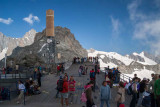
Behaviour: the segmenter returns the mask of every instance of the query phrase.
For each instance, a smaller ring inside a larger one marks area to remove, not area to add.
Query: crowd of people
[[[128,81],[120,81],[120,75],[121,73],[118,68],[114,68],[110,69],[109,65],[105,70],[104,76],[105,78],[100,88],[100,107],[103,107],[105,102],[107,106],[108,107],[110,107],[110,100],[113,93],[111,93],[111,88],[113,88],[113,84],[117,84],[118,88],[116,93],[116,97],[114,99],[117,107],[125,107],[126,96],[131,98],[130,105],[130,107],[160,107],[160,76],[157,74],[152,74],[152,80],[150,81],[149,79],[145,78],[142,79],[138,78],[136,74],[135,74],[133,79]],[[82,74],[83,75],[89,76],[90,80],[84,87],[84,90],[80,98],[81,102],[84,102],[86,105],[86,107],[96,107],[96,105],[93,98],[93,92],[95,92],[97,88],[96,87],[96,78],[100,71],[100,68],[98,62],[98,57],[91,57],[87,58],[87,61],[92,62],[93,62],[94,66],[90,71],[89,73],[88,70],[88,65],[82,64],[83,60],[79,61],[81,60],[78,58],[74,59],[75,63],[81,63],[78,70],[79,78]],[[58,65],[57,67],[57,71],[62,73],[63,77],[58,73],[59,77],[58,81],[57,79],[57,84],[56,91],[57,89],[56,98],[60,97],[61,99],[61,103],[62,107],[64,107],[64,100],[67,107],[69,107],[69,104],[73,104],[74,97],[76,89],[76,82],[73,75],[69,76],[68,75],[67,73],[64,73],[64,69],[62,65]],[[24,91],[27,95],[31,95],[40,93],[38,89],[40,89],[37,87],[41,87],[41,76],[42,76],[40,71],[38,67],[38,69],[34,71],[37,73],[32,77],[38,81],[36,82],[31,79],[26,81],[24,85],[21,80],[18,83],[18,88],[20,92],[17,102],[18,103],[22,100],[24,93]],[[84,61],[85,63],[85,59],[84,57]]]
[[[78,73],[79,73],[79,77],[82,75],[87,75],[88,67],[89,66],[84,65],[86,66],[82,66],[82,64],[79,68]]]
[[[126,92],[128,95],[132,95],[132,99],[130,103],[130,107],[141,107],[143,105],[145,107],[160,107],[160,102],[159,104],[160,100],[160,75],[156,74],[151,74],[152,80],[150,81],[149,79],[145,78],[144,77],[141,81],[141,79],[137,77],[137,74],[134,74],[134,78],[133,79],[128,82],[130,83],[125,83],[125,88]]]
[[[75,57],[73,59],[73,63],[76,64],[80,64],[81,63],[82,64],[87,61],[87,57],[81,57],[83,58]]]
[[[68,104],[69,106],[69,101],[71,105],[73,102],[73,97],[75,93],[75,87],[76,81],[75,81],[73,76],[70,76],[70,80],[69,77],[67,74],[68,73],[65,73],[63,78],[61,75],[58,81],[57,79],[57,89],[56,87],[57,91],[56,97],[57,99],[60,95],[61,99],[61,103],[63,107],[64,105],[64,101],[65,99],[66,106],[69,107]]]
[[[109,66],[106,68],[105,69],[105,79],[112,89],[113,83],[119,83],[120,81],[120,70],[119,72],[118,68],[114,68],[110,69]]]
[[[24,83],[20,80],[18,82],[18,91],[19,95],[17,100],[17,104],[18,104],[22,103],[25,99],[24,100],[24,95],[30,96],[40,94],[41,92],[40,93],[41,81],[41,76],[42,78],[41,70],[38,68],[34,70],[34,72],[33,76],[26,80]],[[35,78],[32,78],[33,77]]]

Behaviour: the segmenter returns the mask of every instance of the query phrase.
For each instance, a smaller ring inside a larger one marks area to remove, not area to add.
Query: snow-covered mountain
[[[29,30],[31,31],[26,32],[26,34],[21,38],[13,38],[5,36],[1,31],[0,34],[0,60],[2,60],[4,58],[5,54],[10,55],[12,54],[13,49],[15,49],[17,47],[24,47],[28,45],[30,45],[34,42],[35,34],[36,36],[36,31],[33,29]]]
[[[99,58],[100,65],[101,69],[104,69],[104,67],[110,66],[110,68],[117,67],[121,70],[121,72],[125,73],[131,76],[132,78],[133,74],[138,72],[140,77],[146,77],[151,78],[147,76],[154,72],[158,73],[160,69],[160,59],[157,59],[159,58],[155,56],[147,53],[145,52],[137,53],[135,52],[129,55],[125,55],[125,56],[119,54],[115,52],[108,52],[98,51],[93,49],[89,49],[91,50],[88,50],[88,56],[90,57],[94,57],[98,56]],[[147,74],[148,75],[143,75],[143,74]]]
[[[100,58],[100,62],[102,60],[103,62],[107,64],[108,63],[113,63],[113,65],[118,65],[116,66],[120,65],[124,65],[128,66],[134,62],[135,62],[145,65],[155,65],[158,63],[152,59],[151,59],[146,56],[145,56],[144,52],[139,53],[139,54],[134,52],[134,53],[130,55],[126,55],[124,56],[119,54],[115,52],[108,52],[98,51],[93,49],[89,49],[91,50],[88,50],[88,56],[91,57],[89,56],[93,57],[98,56]]]

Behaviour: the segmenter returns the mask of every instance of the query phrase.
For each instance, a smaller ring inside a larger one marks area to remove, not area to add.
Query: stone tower
[[[55,36],[54,33],[54,11],[50,9],[46,11],[46,36]]]

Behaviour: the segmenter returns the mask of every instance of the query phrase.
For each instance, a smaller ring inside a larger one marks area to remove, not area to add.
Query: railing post
[[[124,80],[124,73],[123,75],[123,82]]]
[[[5,73],[5,80],[6,78],[6,71]]]
[[[24,91],[24,106],[25,104],[25,89]]]

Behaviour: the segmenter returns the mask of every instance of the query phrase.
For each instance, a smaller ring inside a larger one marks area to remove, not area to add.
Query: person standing
[[[61,75],[60,74],[60,65],[57,65],[57,76]]]
[[[30,84],[29,80],[26,80],[25,86],[26,90],[26,94],[29,95]]]
[[[94,82],[93,89],[94,92],[95,90],[96,79],[95,75],[96,75],[94,71],[94,70],[93,68],[90,72],[90,80]]]
[[[139,96],[138,100],[137,107],[140,107],[142,103],[143,98],[143,94],[146,90],[147,87],[146,86],[147,79],[146,78],[142,78],[144,79],[139,83]]]
[[[98,66],[99,65],[95,64],[95,74],[97,74]]]
[[[40,72],[38,72],[37,76],[38,86],[41,87],[41,78],[42,76]]]
[[[69,82],[69,94],[70,102],[72,105],[74,95],[75,93],[75,86],[76,82],[73,77],[74,76],[71,76]]]
[[[38,69],[36,67],[34,70],[34,80],[38,79],[37,78],[37,73]]]
[[[124,105],[125,99],[125,88],[123,87],[125,87],[123,82],[119,82],[119,87],[115,100],[117,103],[117,107],[120,107],[120,105]]]
[[[108,73],[108,77],[110,80],[110,88],[112,88],[113,84],[113,74],[111,68]]]
[[[18,83],[18,89],[20,92],[20,93],[17,100],[17,104],[19,104],[22,99],[23,99],[24,95],[25,86],[24,85],[22,82],[22,81],[19,80]]]
[[[81,77],[82,70],[80,65],[78,72],[79,73],[79,77]]]
[[[57,99],[59,95],[59,91],[62,91],[63,89],[63,79],[61,75],[59,78],[59,80],[57,80],[57,90],[56,97]]]
[[[103,81],[100,91],[100,98],[101,102],[100,107],[103,107],[105,101],[107,106],[108,107],[110,107],[109,101],[111,98],[111,93],[109,85],[108,86],[106,81]]]
[[[153,74],[151,74],[152,79],[149,84],[148,86],[148,90],[151,94],[151,107],[155,107],[155,103],[154,92],[154,87],[155,79],[155,75]]]
[[[85,67],[85,74],[87,75],[88,68],[86,64]]]
[[[61,92],[60,90],[61,100],[62,107],[63,107],[64,104],[63,101],[65,98],[66,106],[69,107],[68,104],[68,85],[67,76],[64,76],[63,81],[63,90]]]
[[[157,107],[160,107],[160,80],[159,75],[156,74],[156,80],[154,84],[154,93],[156,100]]]
[[[130,103],[130,107],[136,107],[137,96],[138,92],[137,89],[138,77],[136,77],[135,76],[134,81],[131,86],[132,90],[132,99]]]
[[[92,93],[93,81],[91,81],[84,87],[85,89],[86,96],[87,100],[86,103],[86,107],[93,107],[93,105],[95,105],[92,97]]]

